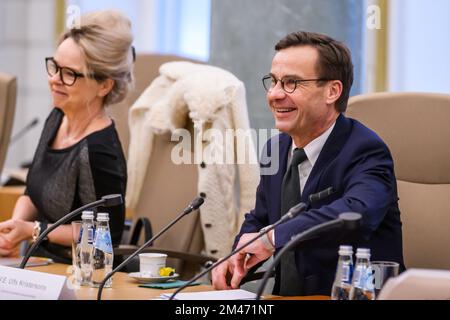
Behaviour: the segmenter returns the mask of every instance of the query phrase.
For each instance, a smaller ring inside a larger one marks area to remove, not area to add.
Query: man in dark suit
[[[350,51],[344,44],[321,34],[301,32],[286,35],[276,46],[270,74],[262,79],[267,92],[267,100],[274,117],[276,126],[282,133],[267,143],[267,153],[272,162],[268,166],[278,163],[278,169],[275,174],[265,174],[265,166],[261,165],[261,180],[257,190],[255,209],[247,214],[235,243],[235,247],[256,236],[261,229],[274,223],[294,205],[301,201],[307,202],[310,195],[330,187],[334,190],[333,195],[309,204],[308,209],[295,218],[279,226],[237,254],[213,271],[213,284],[216,289],[237,288],[249,269],[264,261],[283,247],[293,236],[321,223],[337,218],[342,212],[359,212],[362,216],[362,227],[356,231],[335,230],[308,241],[282,260],[275,277],[274,293],[284,295],[330,295],[337,262],[339,245],[348,244],[371,249],[371,260],[386,260],[399,262],[403,271],[402,236],[396,182],[391,154],[381,138],[357,121],[344,116],[353,79],[353,68]],[[226,280],[231,275],[231,284]]]

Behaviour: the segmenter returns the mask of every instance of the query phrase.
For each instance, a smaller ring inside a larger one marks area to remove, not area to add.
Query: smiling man
[[[357,121],[344,116],[353,79],[353,66],[349,49],[342,43],[324,35],[306,32],[296,32],[288,35],[277,43],[270,73],[263,78],[263,84],[267,92],[267,101],[281,134],[273,138],[279,143],[268,142],[267,149],[269,157],[279,159],[279,169],[274,175],[262,175],[256,194],[255,208],[247,215],[235,242],[235,247],[247,242],[265,227],[274,223],[292,207],[302,201],[306,203],[310,195],[331,187],[335,190],[332,195],[309,204],[307,210],[295,218],[279,226],[231,258],[213,271],[212,279],[215,289],[226,289],[237,288],[249,269],[259,264],[278,252],[293,236],[321,223],[335,219],[343,212],[359,212],[362,216],[362,227],[356,231],[334,230],[306,242],[282,259],[275,276],[274,294],[289,295],[330,295],[337,262],[339,245],[344,244],[371,249],[372,260],[386,260],[399,262],[403,271],[402,240],[401,223],[393,161],[390,152],[380,137]],[[271,145],[279,145],[276,149],[271,149]]]

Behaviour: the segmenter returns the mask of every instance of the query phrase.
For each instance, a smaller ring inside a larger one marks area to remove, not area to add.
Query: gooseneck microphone
[[[301,202],[293,207],[276,222],[273,224],[268,226],[260,231],[258,235],[239,247],[234,250],[229,254],[223,258],[217,261],[212,265],[180,287],[170,296],[169,300],[173,300],[176,295],[188,286],[194,282],[199,279],[235,254],[243,249],[279,225],[295,217],[300,213],[307,210],[308,204]],[[309,200],[310,198],[310,203],[316,201],[320,200],[334,192],[332,187],[325,189],[328,190],[325,194],[324,190],[318,193],[310,195]],[[320,193],[320,196],[317,195]]]
[[[308,229],[301,233],[292,237],[290,241],[281,249],[265,272],[257,292],[256,300],[260,300],[260,298],[273,269],[277,266],[280,261],[282,256],[287,252],[298,246],[301,242],[309,239],[313,236],[315,236],[320,233],[325,232],[331,229],[338,228],[344,228],[348,230],[352,230],[356,229],[360,226],[361,214],[352,212],[347,212],[339,215],[337,219],[325,222]]]
[[[182,218],[186,215],[199,208],[204,202],[204,198],[200,197],[197,197],[184,209],[182,213],[178,216],[158,233],[150,239],[140,247],[126,259],[120,264],[110,273],[106,276],[100,284],[97,295],[97,300],[101,300],[102,292],[106,282],[118,271],[128,264],[134,257],[140,253],[147,247],[150,245],[170,228]]]
[[[104,196],[99,200],[85,205],[75,210],[64,216],[60,219],[54,223],[41,233],[37,239],[27,251],[23,258],[19,267],[24,269],[28,260],[37,247],[38,247],[46,236],[55,229],[59,226],[65,223],[70,220],[78,214],[84,210],[101,206],[106,207],[110,207],[122,204],[123,202],[122,196],[119,194],[113,194]]]
[[[39,118],[34,118],[34,119],[18,132],[13,136],[11,137],[10,142],[11,144],[18,140],[25,134],[39,123]]]

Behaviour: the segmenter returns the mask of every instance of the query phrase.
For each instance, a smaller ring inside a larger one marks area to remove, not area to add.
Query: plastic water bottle
[[[109,217],[108,213],[97,213],[97,226],[95,235],[93,256],[92,260],[93,276],[92,278],[93,282],[93,286],[98,287],[106,276],[112,271],[113,261],[113,250],[111,236],[109,226]],[[112,287],[112,280],[111,278],[105,283],[105,287]]]
[[[338,252],[339,256],[334,283],[333,284],[331,296],[332,300],[349,300],[352,279],[353,269],[353,250],[352,246],[345,245],[341,245]]]
[[[77,247],[77,255],[78,253],[80,258],[81,276],[81,285],[88,286],[92,286],[92,266],[91,264],[93,248],[94,232],[94,213],[91,211],[82,211],[82,225],[80,231],[80,241]]]
[[[375,298],[374,278],[371,266],[370,259],[370,249],[364,248],[358,248],[356,254],[356,261],[355,268],[352,281],[352,285],[350,293],[350,300],[374,300]]]

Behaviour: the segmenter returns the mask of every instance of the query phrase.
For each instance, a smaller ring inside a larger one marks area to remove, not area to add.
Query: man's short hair
[[[336,102],[336,108],[338,112],[345,112],[347,105],[351,88],[353,81],[353,65],[350,51],[346,45],[325,35],[316,33],[300,31],[288,34],[276,44],[275,49],[277,51],[291,47],[298,46],[311,46],[317,49],[319,56],[316,68],[319,78],[335,80],[341,80],[343,87],[342,94]]]

